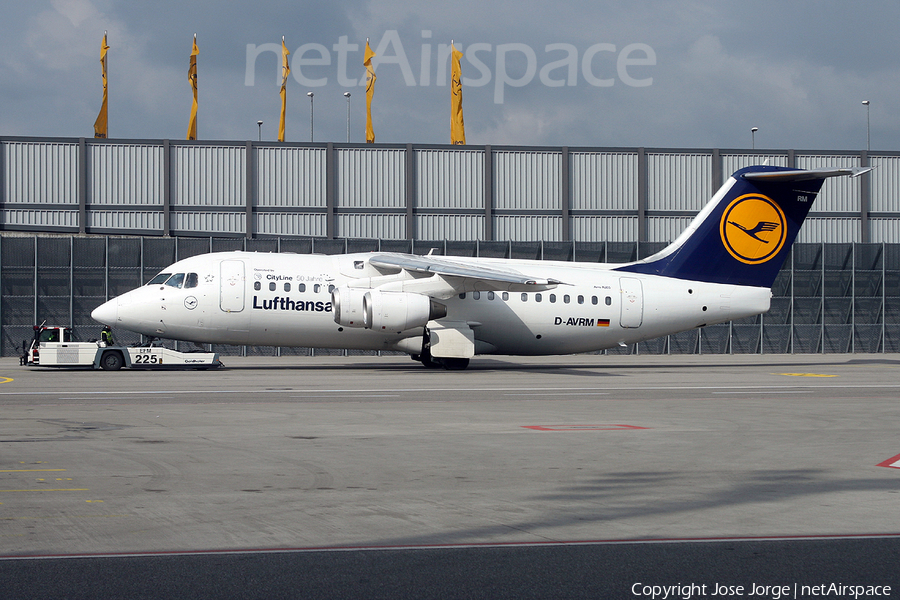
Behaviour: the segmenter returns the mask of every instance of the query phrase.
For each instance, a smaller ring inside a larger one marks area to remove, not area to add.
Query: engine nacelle
[[[365,327],[363,304],[364,295],[370,290],[345,287],[332,289],[332,304],[334,321],[338,324],[347,327]]]
[[[430,297],[415,293],[382,291],[376,289],[366,292],[363,298],[363,316],[366,328],[378,331],[401,331],[424,326],[431,320],[445,317],[447,313],[446,306],[435,301]]]

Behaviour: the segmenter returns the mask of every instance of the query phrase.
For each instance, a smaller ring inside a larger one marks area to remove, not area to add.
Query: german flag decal
[[[609,327],[610,325],[610,320],[608,319],[598,319],[597,322],[597,327]]]

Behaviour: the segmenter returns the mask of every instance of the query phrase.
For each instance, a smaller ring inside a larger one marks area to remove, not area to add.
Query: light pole
[[[752,149],[756,150],[755,149],[755,133],[758,131],[758,127],[752,127],[751,129],[751,133]]]
[[[350,138],[350,114],[351,116],[350,108],[350,104],[351,92],[344,92],[343,94],[347,101],[347,141],[349,144]]]
[[[310,142],[313,142],[314,138],[313,133],[313,128],[314,124],[313,119],[313,103],[314,93],[311,91],[306,94],[310,99]]]
[[[262,119],[257,121],[258,129],[258,141],[261,141],[261,127],[263,123]]]
[[[871,150],[870,149],[870,125],[869,110],[870,102],[867,100],[863,100],[862,103],[866,108],[867,122],[867,151]]]

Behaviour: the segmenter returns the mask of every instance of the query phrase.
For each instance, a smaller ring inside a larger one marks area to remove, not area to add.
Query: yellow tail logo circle
[[[786,236],[786,219],[782,210],[772,199],[760,194],[753,193],[741,196],[732,201],[723,213],[720,223],[720,235],[726,249],[732,257],[746,264],[761,264],[776,256],[783,247]]]

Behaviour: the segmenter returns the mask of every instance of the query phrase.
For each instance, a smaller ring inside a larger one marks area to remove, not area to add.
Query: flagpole
[[[290,68],[288,58],[290,53],[286,48],[284,35],[282,38],[282,83],[280,92],[281,102],[281,111],[278,138],[278,142],[284,142],[285,138],[286,104],[286,85],[288,77],[290,73]]]
[[[108,138],[108,73],[107,64],[108,54],[107,31],[104,31],[104,36],[101,45],[101,55],[100,60],[102,72],[103,90],[102,102],[100,111],[94,125],[94,138]]]
[[[451,144],[458,145],[466,145],[462,100],[463,99],[461,67],[460,60],[464,54],[456,49],[453,40],[451,42]]]
[[[198,80],[196,58],[199,54],[197,43],[197,34],[195,33],[193,39],[193,43],[189,66],[188,79],[193,91],[193,100],[186,140],[197,140],[197,123],[198,101]]]
[[[366,143],[375,143],[375,136],[372,122],[371,107],[372,100],[374,93],[374,87],[376,76],[371,61],[376,55],[371,49],[369,43],[368,37],[366,43],[364,65],[367,71],[366,78],[366,92],[367,114],[366,137]]]

